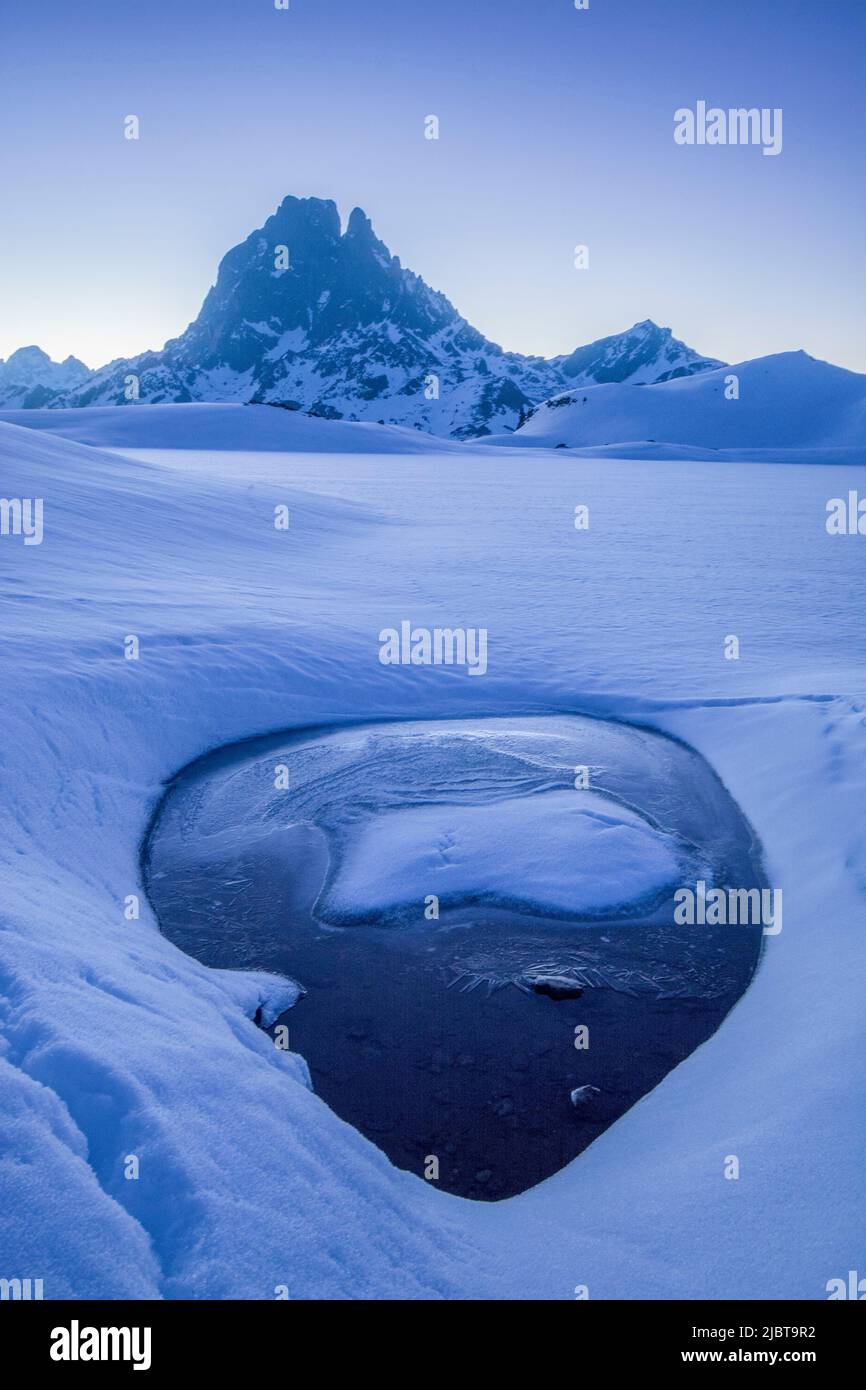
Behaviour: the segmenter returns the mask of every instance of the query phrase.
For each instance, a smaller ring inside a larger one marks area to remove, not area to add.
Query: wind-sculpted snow
[[[424,458],[228,453],[143,464],[32,430],[0,426],[3,496],[45,499],[44,543],[0,535],[3,734],[0,854],[3,1148],[0,1154],[0,1265],[4,1274],[45,1278],[45,1296],[272,1296],[280,1283],[295,1297],[568,1297],[584,1282],[593,1297],[826,1297],[826,1281],[858,1266],[864,1245],[864,858],[861,811],[866,797],[866,684],[862,624],[866,593],[860,539],[826,534],[826,498],[866,490],[865,470],[676,462],[661,468],[505,452]],[[785,890],[785,930],[769,939],[755,979],[716,1034],[559,1174],[514,1201],[463,1203],[400,1171],[307,1088],[305,1070],[255,1026],[292,994],[285,980],[203,966],[162,936],[142,892],[138,848],[168,778],[205,751],[271,730],[329,725],[340,719],[434,719],[575,712],[647,723],[684,739],[711,763],[762,839],[769,882]],[[381,666],[377,632],[402,620],[489,627],[489,671],[476,681],[457,669]],[[725,1182],[722,1166],[730,1153],[741,1157],[741,1181]],[[291,529],[274,532],[275,504],[291,507]],[[590,530],[574,531],[575,504],[590,506]],[[726,634],[741,635],[740,660],[723,658]],[[141,1156],[139,1180],[123,1178],[126,1154]],[[140,637],[139,661],[124,660],[124,637]],[[138,920],[123,915],[129,894],[141,895]]]
[[[448,452],[466,447],[403,427],[310,418],[307,414],[264,406],[229,403],[107,406],[76,409],[6,410],[0,418],[8,423],[50,433],[85,444],[125,452],[133,450],[217,451],[250,454],[265,452],[392,453],[405,455]]]

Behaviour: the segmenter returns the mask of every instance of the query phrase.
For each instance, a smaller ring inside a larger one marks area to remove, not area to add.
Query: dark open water
[[[439,921],[424,920],[425,883],[407,870],[403,897],[349,911],[335,886],[345,857],[375,818],[440,806],[444,823],[466,808],[540,797],[574,787],[574,767],[589,766],[592,791],[640,816],[682,854],[682,886],[700,876],[718,887],[764,887],[759,848],[743,815],[704,760],[682,744],[646,730],[603,720],[565,717],[376,724],[281,734],[220,750],[183,771],[168,788],[143,849],[147,891],[165,935],[209,966],[271,970],[299,980],[307,995],[278,1022],[289,1027],[290,1046],[307,1059],[316,1091],[336,1112],[372,1139],[399,1166],[422,1176],[429,1156],[438,1159],[440,1187],[466,1197],[495,1201],[525,1190],[565,1165],[716,1029],[751,979],[760,955],[761,928],[674,926],[672,888],[630,896],[603,911],[565,915],[542,902],[528,902],[508,868],[510,849],[503,843],[503,890],[443,900]],[[545,801],[533,800],[526,833],[544,839]],[[387,856],[380,879],[401,884],[400,865]],[[535,991],[551,976],[554,993],[581,990],[579,997],[553,998]],[[569,1094],[582,1085],[598,1088],[577,1108]],[[289,790],[275,788],[275,768],[288,768]],[[587,1028],[589,1047],[575,1049],[575,1028]]]

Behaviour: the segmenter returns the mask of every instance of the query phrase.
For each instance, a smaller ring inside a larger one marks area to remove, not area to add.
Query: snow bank
[[[545,455],[543,470],[513,452],[416,458],[261,455],[256,474],[203,456],[190,470],[124,459],[8,423],[0,427],[3,495],[44,498],[45,542],[0,536],[4,615],[0,675],[2,697],[0,1274],[44,1279],[46,1297],[273,1297],[283,1286],[294,1297],[568,1297],[583,1283],[593,1297],[824,1297],[826,1281],[858,1266],[864,1247],[864,1072],[866,693],[862,626],[866,581],[858,539],[826,536],[824,499],[866,480],[853,470],[671,463],[659,471],[608,461],[596,466]],[[461,1202],[398,1170],[310,1092],[302,1060],[276,1050],[251,1018],[289,1002],[290,982],[207,970],[162,939],[142,894],[137,850],[165,778],[209,748],[273,729],[359,719],[582,711],[645,721],[687,739],[710,759],[763,838],[770,881],[785,892],[784,932],[769,940],[758,976],[718,1033],[563,1172],[522,1197],[493,1205]],[[377,632],[400,619],[489,627],[490,669],[479,681],[454,668],[382,667]],[[576,502],[590,505],[590,530],[573,530]],[[740,634],[741,660],[723,659],[724,637]],[[290,506],[289,531],[274,530],[274,504]],[[727,1156],[739,1158],[739,1180],[724,1179]]]

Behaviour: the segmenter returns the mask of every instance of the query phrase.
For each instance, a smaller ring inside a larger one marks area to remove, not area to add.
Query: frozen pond
[[[288,1026],[290,1046],[308,1060],[316,1092],[403,1167],[463,1196],[494,1201],[527,1189],[567,1163],[715,1030],[747,985],[760,955],[760,926],[676,926],[673,893],[691,884],[744,889],[764,886],[758,846],[744,817],[706,762],[682,743],[641,728],[582,715],[367,724],[289,732],[222,749],[185,769],[167,790],[145,846],[146,882],[161,928],[180,948],[211,966],[265,969],[290,975],[307,993],[278,1023]]]

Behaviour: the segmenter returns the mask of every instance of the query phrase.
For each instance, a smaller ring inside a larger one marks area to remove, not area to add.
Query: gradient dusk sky
[[[292,0],[286,12],[269,0],[8,0],[0,27],[3,217],[0,235],[0,356],[35,342],[57,359],[73,352],[92,366],[164,344],[196,315],[222,255],[267,218],[285,194],[334,198],[344,218],[357,203],[388,246],[488,336],[509,349],[552,355],[651,317],[702,352],[733,361],[793,348],[866,372],[863,293],[866,0],[590,0],[589,11],[576,11],[573,0]],[[674,111],[702,100],[712,106],[783,108],[784,149],[775,159],[755,147],[680,147],[673,141]],[[440,120],[440,140],[424,139],[424,118],[434,113]],[[126,115],[140,117],[140,141],[123,139]],[[590,269],[574,269],[575,244],[590,246]]]

